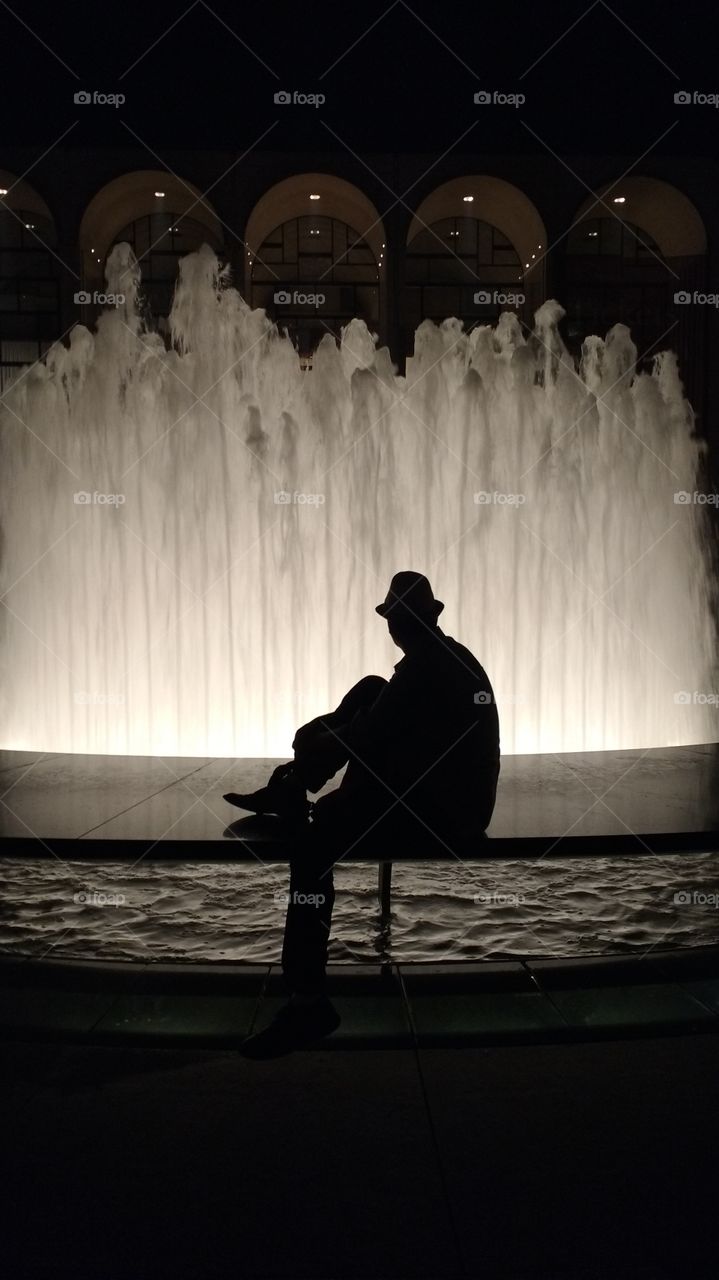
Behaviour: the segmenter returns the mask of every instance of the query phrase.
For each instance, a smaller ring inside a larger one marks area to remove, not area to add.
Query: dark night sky
[[[716,107],[676,107],[672,96],[679,89],[719,92],[718,42],[719,7],[690,1],[664,9],[655,3],[558,2],[547,6],[524,0],[511,4],[338,4],[333,2],[241,4],[221,0],[114,6],[81,1],[65,6],[15,2],[0,5],[0,35],[3,71],[0,89],[5,140],[47,147],[76,120],[64,146],[126,146],[136,131],[145,146],[161,151],[164,146],[246,149],[268,128],[263,149],[422,151],[436,154],[454,146],[465,152],[612,152],[637,156],[649,149],[676,154],[714,154],[719,121]],[[79,89],[126,93],[122,108],[76,108],[72,95]],[[526,93],[524,107],[475,107],[472,93],[482,89]],[[274,106],[273,95],[278,88],[326,94],[322,108]]]

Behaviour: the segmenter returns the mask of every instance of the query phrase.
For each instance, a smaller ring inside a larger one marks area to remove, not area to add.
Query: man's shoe
[[[321,997],[307,1004],[288,1003],[278,1013],[272,1022],[263,1030],[247,1038],[243,1043],[240,1051],[244,1057],[256,1060],[263,1060],[287,1055],[297,1048],[311,1043],[334,1032],[340,1024],[341,1019],[328,997]]]
[[[272,777],[266,786],[252,793],[227,793],[222,797],[229,803],[253,813],[276,815],[288,821],[302,825],[307,823],[310,811],[310,803],[307,799],[306,790],[298,779],[291,774],[278,778]]]

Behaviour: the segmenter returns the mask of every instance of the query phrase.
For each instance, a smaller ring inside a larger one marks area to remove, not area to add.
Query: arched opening
[[[221,255],[223,240],[221,224],[208,202],[194,186],[166,173],[148,170],[129,173],[108,183],[91,201],[83,216],[80,233],[84,284],[86,292],[103,291],[106,259],[115,244],[125,242],[130,244],[140,265],[143,298],[159,329],[165,331],[177,277],[179,258],[207,243]]]
[[[54,218],[45,202],[30,184],[0,169],[0,391],[17,376],[18,370],[38,359],[61,334],[59,263],[53,252],[58,242]]]
[[[407,235],[401,303],[401,319],[406,353],[411,349],[413,331],[423,319],[439,320],[452,316],[461,319],[468,330],[478,323],[493,322],[503,310],[513,310],[528,322],[543,298],[546,230],[533,203],[517,188],[502,179],[476,175],[457,178],[441,185],[423,200],[412,219]]]
[[[290,335],[306,365],[320,340],[328,332],[339,338],[341,328],[354,317],[364,320],[371,332],[384,336],[384,300],[383,273],[386,251],[384,233],[377,211],[361,191],[341,179],[325,174],[301,174],[275,185],[257,203],[247,224],[245,292],[250,305],[263,308]]]
[[[706,310],[693,302],[693,294],[704,286],[707,244],[704,225],[694,205],[683,193],[664,181],[639,176],[623,179],[601,189],[597,197],[589,197],[578,210],[566,241],[565,276],[566,337],[569,347],[577,351],[586,334],[604,335],[618,321],[629,326],[638,349],[639,364],[648,362],[658,350],[673,349],[679,356],[681,372],[694,403],[701,399]]]

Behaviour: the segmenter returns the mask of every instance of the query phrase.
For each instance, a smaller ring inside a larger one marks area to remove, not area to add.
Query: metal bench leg
[[[391,892],[392,862],[383,861],[379,863],[378,876],[378,896],[382,922],[386,922],[389,920],[391,908]]]

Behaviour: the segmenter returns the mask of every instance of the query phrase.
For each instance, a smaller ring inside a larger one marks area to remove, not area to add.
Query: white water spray
[[[504,752],[625,748],[684,744],[716,738],[716,707],[696,699],[713,691],[714,635],[703,507],[674,497],[697,490],[701,453],[672,353],[658,356],[651,374],[633,372],[636,350],[624,325],[586,341],[578,371],[558,335],[559,304],[548,301],[536,315],[536,337],[527,343],[513,315],[465,334],[458,320],[421,324],[405,377],[398,377],[360,320],[347,325],[340,349],[329,334],[320,344],[311,371],[303,372],[293,345],[219,277],[217,259],[207,247],[183,259],[171,317],[172,347],[143,327],[136,304],[141,276],[128,246],[120,245],[107,262],[108,292],[126,294],[125,304],[102,315],[95,335],[82,326],[6,391],[0,411],[2,517],[1,747],[32,750],[188,755],[288,755],[294,727],[337,702],[348,686],[369,671],[387,674],[399,656],[374,610],[397,568],[425,571],[446,608],[440,624],[479,655],[496,687]]]

